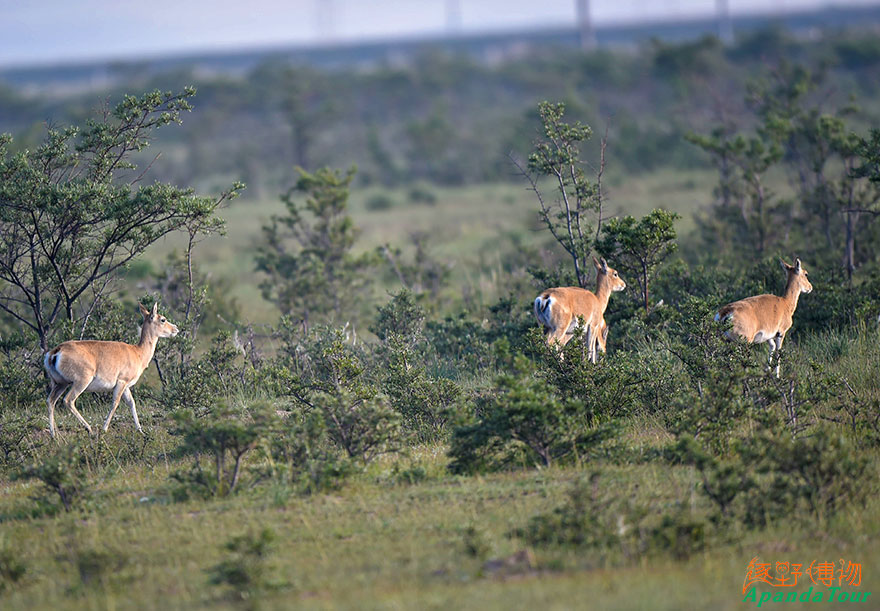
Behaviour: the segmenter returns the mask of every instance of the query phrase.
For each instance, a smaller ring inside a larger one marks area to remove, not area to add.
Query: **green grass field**
[[[551,248],[546,231],[537,222],[538,202],[523,180],[522,184],[508,183],[452,188],[431,188],[437,199],[433,205],[409,202],[407,189],[385,190],[374,188],[351,189],[350,210],[355,224],[362,232],[355,250],[371,251],[385,244],[406,249],[411,232],[427,232],[430,253],[452,267],[452,286],[469,285],[489,303],[499,296],[498,278],[501,274],[502,259],[513,246],[512,239],[525,246]],[[213,277],[226,279],[232,284],[231,296],[237,299],[247,320],[259,323],[275,322],[279,312],[261,297],[258,287],[260,276],[254,272],[254,246],[261,237],[261,228],[271,216],[286,211],[280,199],[257,201],[242,198],[232,202],[220,215],[227,220],[227,235],[208,238],[197,247],[196,259],[201,268]],[[693,212],[710,201],[715,175],[709,170],[688,172],[664,171],[631,179],[610,179],[607,186],[608,204],[606,215],[630,214],[638,217],[658,206],[680,213],[683,217],[677,224],[678,235],[685,235],[694,227]],[[182,236],[169,236],[147,252],[145,258],[158,263],[172,250],[186,246]],[[369,211],[366,203],[377,194],[387,195],[394,204],[390,209]],[[381,285],[377,291],[378,297],[397,287]]]
[[[263,484],[222,500],[174,502],[168,474],[192,460],[173,458],[175,443],[147,404],[141,411],[149,433],[145,447],[125,415],[120,415],[106,438],[91,442],[102,466],[94,465],[94,493],[81,509],[52,516],[40,515],[29,498],[37,492],[37,483],[0,478],[0,560],[9,549],[27,569],[22,579],[0,591],[2,609],[189,609],[193,608],[336,609],[529,609],[737,609],[757,606],[743,601],[742,587],[747,564],[755,555],[765,562],[853,561],[862,564],[862,591],[872,591],[880,564],[880,505],[875,496],[864,509],[848,509],[814,523],[796,515],[777,516],[773,528],[733,535],[731,543],[711,547],[679,562],[666,555],[629,557],[569,547],[532,547],[511,533],[537,515],[561,505],[574,481],[594,471],[601,472],[602,493],[646,504],[660,512],[684,498],[695,513],[704,511],[707,501],[697,493],[698,479],[692,468],[652,461],[623,464],[603,459],[567,468],[536,469],[469,477],[448,475],[444,446],[418,446],[374,464],[338,492],[300,497],[281,484]],[[880,354],[876,328],[848,334],[830,333],[803,339],[790,353],[786,365],[801,370],[816,358],[860,388],[872,389],[869,399],[879,400]],[[265,562],[267,587],[257,600],[240,600],[209,581],[209,571],[229,554],[221,546],[233,537],[270,528],[277,538]],[[632,452],[661,447],[671,439],[651,416],[630,418],[618,443]],[[66,412],[58,419],[66,442],[86,437]],[[424,469],[421,481],[407,484],[398,474],[415,466]],[[93,404],[84,414],[96,423],[106,406]],[[482,552],[467,552],[475,537]],[[826,602],[821,608],[850,608]],[[791,603],[786,608],[815,608]],[[857,608],[877,608],[869,602]]]

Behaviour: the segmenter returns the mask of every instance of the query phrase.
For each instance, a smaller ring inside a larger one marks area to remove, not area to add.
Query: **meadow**
[[[870,75],[880,56],[870,35],[839,33],[811,42],[772,31],[726,46],[711,37],[672,45],[656,41],[636,52],[540,53],[493,67],[431,53],[406,66],[324,73],[270,62],[237,79],[205,78],[204,111],[192,109],[193,88],[131,96],[78,131],[34,128],[35,113],[48,108],[79,121],[92,99],[32,100],[12,90],[0,115],[21,133],[0,141],[0,609],[336,609],[461,608],[731,609],[774,604],[787,592],[824,594],[825,607],[869,607],[880,559],[880,341],[880,231],[880,136]],[[96,432],[110,404],[108,395],[82,395],[77,404],[97,434],[89,436],[64,406],[57,406],[58,439],[47,430],[43,354],[61,341],[88,337],[134,342],[153,305],[182,331],[160,340],[143,379],[133,390],[144,432],[138,433],[124,404],[106,434]],[[533,299],[547,286],[587,287],[617,270],[628,286],[601,312],[610,330],[607,353],[589,363],[592,338],[573,328],[566,346],[547,345],[533,313]],[[767,347],[724,339],[732,322],[714,319],[719,307],[747,296],[781,292],[807,269],[814,291],[801,295],[783,349],[767,362]],[[596,119],[616,112],[599,189],[595,138],[576,118]],[[749,564],[756,558],[772,567],[749,591]],[[796,564],[803,568],[794,587],[773,583]],[[195,127],[165,139],[166,129],[186,115]],[[528,160],[524,177],[504,158],[509,150]],[[143,152],[150,143],[169,153],[159,159]],[[852,120],[851,96],[867,103]],[[149,183],[129,163],[154,172]]]
[[[0,502],[2,570],[8,570],[10,549],[28,571],[2,593],[4,608],[129,609],[258,607],[263,608],[529,608],[533,607],[625,609],[744,608],[742,589],[747,563],[756,555],[768,561],[810,562],[843,558],[862,563],[862,589],[870,591],[879,557],[880,509],[874,496],[864,508],[844,510],[813,524],[795,514],[778,516],[777,524],[681,560],[658,554],[625,559],[616,551],[532,546],[510,533],[538,514],[561,505],[575,480],[599,471],[602,497],[623,496],[664,511],[684,497],[698,515],[710,509],[697,491],[699,480],[691,466],[671,466],[651,461],[623,465],[619,460],[597,459],[569,466],[466,477],[447,474],[444,444],[419,445],[373,464],[339,491],[302,497],[282,484],[247,489],[225,500],[174,502],[169,491],[169,473],[191,458],[173,457],[174,443],[150,409],[142,416],[148,435],[142,440],[123,415],[106,436],[88,442],[67,415],[61,416],[65,444],[77,439],[92,447],[94,491],[81,509],[52,516],[36,515],[31,499],[39,484],[4,480]],[[801,369],[809,359],[822,358],[831,370],[851,377],[859,367],[861,382],[876,389],[880,362],[876,329],[859,334],[804,336],[790,355],[791,367]],[[236,536],[269,528],[276,536],[270,552],[261,560],[267,584],[257,600],[230,598],[225,587],[209,584],[210,570],[229,556],[222,545]],[[619,444],[629,452],[644,453],[668,444],[669,435],[653,416],[629,418]],[[103,403],[83,411],[87,419],[96,423],[105,411]],[[828,345],[843,345],[839,355],[829,356]],[[405,476],[418,468],[416,481]]]

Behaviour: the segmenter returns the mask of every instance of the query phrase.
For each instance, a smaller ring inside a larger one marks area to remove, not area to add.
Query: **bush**
[[[13,550],[4,543],[0,550],[0,594],[12,587],[22,579],[27,571],[27,567],[19,558],[20,552]]]
[[[612,435],[612,426],[593,427],[585,401],[558,396],[547,382],[536,377],[528,360],[520,355],[514,360],[515,373],[500,375],[496,380],[492,394],[479,404],[473,421],[454,430],[449,454],[452,459],[449,469],[457,474],[501,467],[514,461],[548,466],[557,461],[585,455]]]
[[[174,414],[176,427],[170,432],[183,438],[179,450],[184,453],[207,453],[213,457],[214,472],[204,472],[198,461],[190,472],[176,472],[171,476],[184,486],[177,493],[178,498],[185,498],[191,490],[204,497],[226,496],[233,493],[238,485],[244,456],[256,447],[259,442],[272,434],[278,424],[274,408],[271,404],[257,403],[244,410],[238,410],[223,404],[199,419],[192,410],[182,410]]]
[[[366,209],[370,211],[381,211],[390,209],[395,206],[394,200],[388,195],[383,193],[379,193],[368,198],[365,204]]]
[[[281,475],[298,490],[307,494],[323,492],[339,489],[348,477],[356,471],[355,464],[341,452],[330,439],[325,420],[317,410],[304,409],[292,413],[280,423],[278,435],[273,438],[270,446],[275,470],[269,475],[276,476]]]
[[[276,538],[272,530],[266,528],[255,534],[249,533],[233,537],[223,547],[228,553],[228,557],[208,570],[210,584],[228,586],[233,597],[244,600],[256,598],[270,586],[267,576],[267,560]]]
[[[415,364],[421,361],[415,348],[411,347],[403,336],[394,334],[387,337],[383,345],[387,360],[384,376],[381,383],[393,409],[400,414],[406,427],[421,441],[436,441],[445,434],[447,424],[454,418],[456,411],[455,407],[461,395],[461,388],[450,379],[427,376],[425,367]]]
[[[57,511],[57,506],[51,500],[56,494],[64,511],[70,512],[88,496],[90,491],[84,459],[84,450],[77,444],[70,444],[56,449],[40,460],[14,474],[14,479],[23,480],[36,479],[43,483],[44,490],[49,496],[41,496],[34,499],[38,506],[50,512]]]
[[[437,196],[427,185],[419,183],[411,187],[408,194],[409,201],[413,203],[425,204],[432,206],[437,203]]]
[[[549,513],[534,516],[525,527],[513,530],[512,534],[522,538],[532,545],[544,547],[561,546],[598,550],[602,556],[610,555],[629,560],[639,558],[648,553],[669,553],[677,559],[686,559],[706,546],[708,538],[707,523],[696,517],[683,505],[679,505],[673,513],[658,513],[618,495],[600,495],[599,474],[594,472],[589,479],[580,479],[572,487],[566,502]]]
[[[24,408],[44,401],[46,390],[43,378],[40,372],[42,365],[40,352],[35,345],[35,338],[19,334],[0,335],[0,413],[21,412]]]

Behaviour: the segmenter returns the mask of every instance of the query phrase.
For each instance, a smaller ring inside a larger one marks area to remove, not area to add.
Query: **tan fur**
[[[603,317],[600,322],[596,336],[596,347],[599,352],[606,353],[607,349],[607,338],[609,330],[606,322]]]
[[[796,263],[793,267],[784,261],[780,261],[787,274],[787,284],[782,296],[767,294],[749,297],[729,304],[721,308],[716,315],[716,320],[731,319],[733,324],[730,335],[739,337],[751,343],[770,342],[770,360],[772,361],[773,353],[781,348],[785,335],[792,325],[792,318],[801,293],[808,293],[812,291],[812,286],[808,279],[808,273],[803,269],[800,259],[796,259]],[[779,376],[779,363],[777,362],[775,375]]]
[[[50,434],[55,437],[54,407],[58,399],[67,392],[64,402],[74,415],[91,433],[92,429],[76,408],[75,401],[84,392],[102,392],[113,391],[113,403],[103,427],[106,432],[121,398],[130,406],[137,431],[142,431],[130,389],[140,378],[151,362],[158,338],[173,336],[178,333],[178,328],[157,313],[157,304],[151,312],[140,305],[141,312],[144,317],[139,344],[133,345],[121,342],[86,340],[64,342],[51,350],[44,356],[44,366],[50,378],[50,391],[47,399],[49,414]]]
[[[600,261],[593,259],[597,272],[597,287],[595,293],[578,287],[558,287],[545,290],[535,299],[534,306],[536,318],[544,327],[547,343],[558,342],[562,347],[570,341],[577,326],[579,317],[583,318],[583,324],[587,332],[587,343],[592,361],[596,362],[598,349],[604,351],[607,334],[607,325],[603,335],[604,315],[611,293],[626,289],[626,284],[614,269],[609,267],[604,259]]]

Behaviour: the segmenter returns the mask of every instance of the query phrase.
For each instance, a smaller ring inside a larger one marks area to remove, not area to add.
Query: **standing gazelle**
[[[582,318],[587,334],[586,338],[590,360],[596,363],[598,349],[604,351],[607,327],[602,328],[604,321],[604,315],[611,293],[624,290],[627,286],[616,270],[610,268],[603,257],[599,262],[594,257],[593,261],[597,271],[597,287],[595,293],[578,287],[561,287],[546,289],[534,300],[534,311],[538,322],[544,326],[546,340],[550,344],[554,339],[564,346],[572,337],[579,323],[578,318]]]
[[[751,343],[769,342],[769,353],[768,368],[772,362],[774,352],[781,348],[785,335],[792,325],[792,317],[797,305],[800,294],[812,292],[812,286],[808,279],[808,273],[803,269],[799,257],[793,267],[780,259],[783,268],[787,273],[787,282],[783,297],[767,294],[749,297],[729,304],[721,308],[715,316],[716,321],[732,319],[733,327],[727,334],[731,339],[734,334]],[[778,378],[780,373],[778,360],[775,371]]]
[[[131,407],[134,423],[138,431],[143,432],[138,419],[134,401],[130,390],[150,364],[154,354],[158,338],[176,336],[179,328],[157,313],[157,303],[153,307],[152,312],[138,304],[144,318],[139,343],[135,345],[113,341],[99,341],[85,340],[64,342],[47,353],[44,358],[44,366],[50,378],[50,389],[47,401],[50,432],[54,439],[56,432],[54,413],[55,403],[69,389],[63,402],[91,434],[92,428],[75,407],[75,401],[84,392],[114,391],[112,407],[103,426],[103,431],[107,431],[121,398]]]

